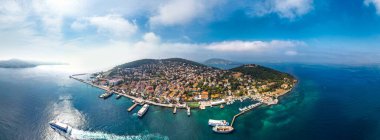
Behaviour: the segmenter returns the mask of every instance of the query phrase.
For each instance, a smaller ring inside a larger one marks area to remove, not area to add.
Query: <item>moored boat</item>
[[[215,126],[215,128],[214,126],[212,130],[217,133],[229,133],[233,131],[235,129],[231,126]]]
[[[149,107],[149,105],[148,104],[144,104],[146,105],[142,105],[144,106],[139,110],[137,114],[138,114],[139,117],[141,117],[145,114]]]
[[[187,115],[190,116],[191,115],[190,111],[190,107],[187,107]]]
[[[123,95],[119,94],[116,96],[116,99],[120,99],[122,96]]]
[[[213,126],[226,126],[230,124],[225,120],[217,120],[209,119],[208,124],[208,125]]]
[[[110,97],[110,95],[111,97],[113,93],[111,92],[106,92],[102,94],[98,97],[101,98],[106,99]]]

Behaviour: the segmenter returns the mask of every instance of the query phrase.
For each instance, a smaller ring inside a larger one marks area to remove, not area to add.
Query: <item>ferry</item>
[[[67,124],[60,122],[56,121],[53,121],[49,122],[50,127],[62,135],[66,135],[67,136],[71,134],[72,128],[72,127]]]
[[[119,94],[116,96],[116,99],[120,99],[122,96],[123,95]]]
[[[149,107],[148,103],[147,105],[146,103],[138,112],[138,116],[141,117],[145,114]]]
[[[229,133],[233,131],[235,129],[231,126],[216,126],[212,128],[213,131],[217,133]]]
[[[213,126],[227,126],[230,124],[225,120],[217,120],[209,119],[208,124],[208,125]]]
[[[111,92],[107,92],[102,94],[98,97],[101,98],[106,99],[110,97],[110,95],[111,97],[113,93]]]

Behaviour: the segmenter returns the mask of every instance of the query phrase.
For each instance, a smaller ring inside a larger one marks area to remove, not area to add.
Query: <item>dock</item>
[[[256,107],[260,106],[262,103],[260,102],[255,104],[254,103],[253,107],[247,109],[242,111],[235,115],[234,116],[231,122],[230,126],[232,127],[236,119],[236,118],[245,113],[255,108]]]
[[[132,111],[138,104],[139,103],[135,103],[130,107],[128,108],[128,112]]]

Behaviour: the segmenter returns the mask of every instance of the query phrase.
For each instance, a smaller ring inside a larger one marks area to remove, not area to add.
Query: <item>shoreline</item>
[[[287,94],[293,90],[297,84],[298,83],[298,79],[297,81],[292,88],[278,95],[274,104],[272,101],[271,103],[267,102],[263,102],[263,99],[254,99],[253,95],[241,97],[232,97],[232,99],[228,99],[227,98],[223,99],[221,99],[221,102],[218,102],[214,104],[211,103],[214,101],[208,100],[210,101],[205,101],[202,103],[208,103],[206,106],[205,104],[203,109],[205,109],[205,107],[209,107],[215,106],[232,102],[232,103],[237,100],[241,100],[250,99],[261,102],[267,105],[273,105],[278,103],[278,98]],[[162,107],[170,108],[174,108],[176,107],[179,109],[186,109],[186,107],[182,107],[174,104],[164,104],[155,102],[132,96],[127,94],[121,93],[117,91],[112,91],[114,93],[120,95],[121,95],[129,99],[137,101],[141,103],[142,102],[157,106]],[[74,76],[85,75],[83,74],[73,74],[75,75],[71,75],[68,77],[78,81],[105,91],[107,92],[111,92],[111,91],[111,90],[106,87],[99,86],[79,78],[78,78]],[[192,108],[195,109],[200,109],[202,108]],[[202,105],[202,104],[200,101],[199,103]],[[227,102],[226,99],[228,100]]]

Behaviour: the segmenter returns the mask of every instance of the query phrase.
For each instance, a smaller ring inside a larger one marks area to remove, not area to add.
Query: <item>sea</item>
[[[315,64],[287,64],[263,64],[267,66],[294,75],[299,81],[293,90],[280,98],[279,104],[270,106],[261,106],[237,118],[234,125],[235,131],[229,134],[215,134],[207,123],[209,119],[221,119],[230,121],[235,114],[239,112],[238,108],[252,104],[252,100],[238,101],[231,105],[227,105],[222,109],[218,107],[208,108],[204,110],[192,110],[189,118],[185,110],[177,110],[177,114],[173,114],[171,109],[151,106],[146,114],[140,119],[136,114],[141,106],[136,107],[132,112],[126,110],[132,105],[132,101],[126,98],[117,99],[113,96],[105,100],[97,97],[105,91],[84,84],[69,78],[73,71],[66,71],[66,66],[40,66],[32,68],[12,69],[0,69],[0,140],[9,140],[95,139],[136,140],[165,139],[178,140],[283,140],[380,140],[380,66],[319,65]],[[63,121],[73,127],[72,135],[63,136],[55,132],[47,123],[53,120]]]

